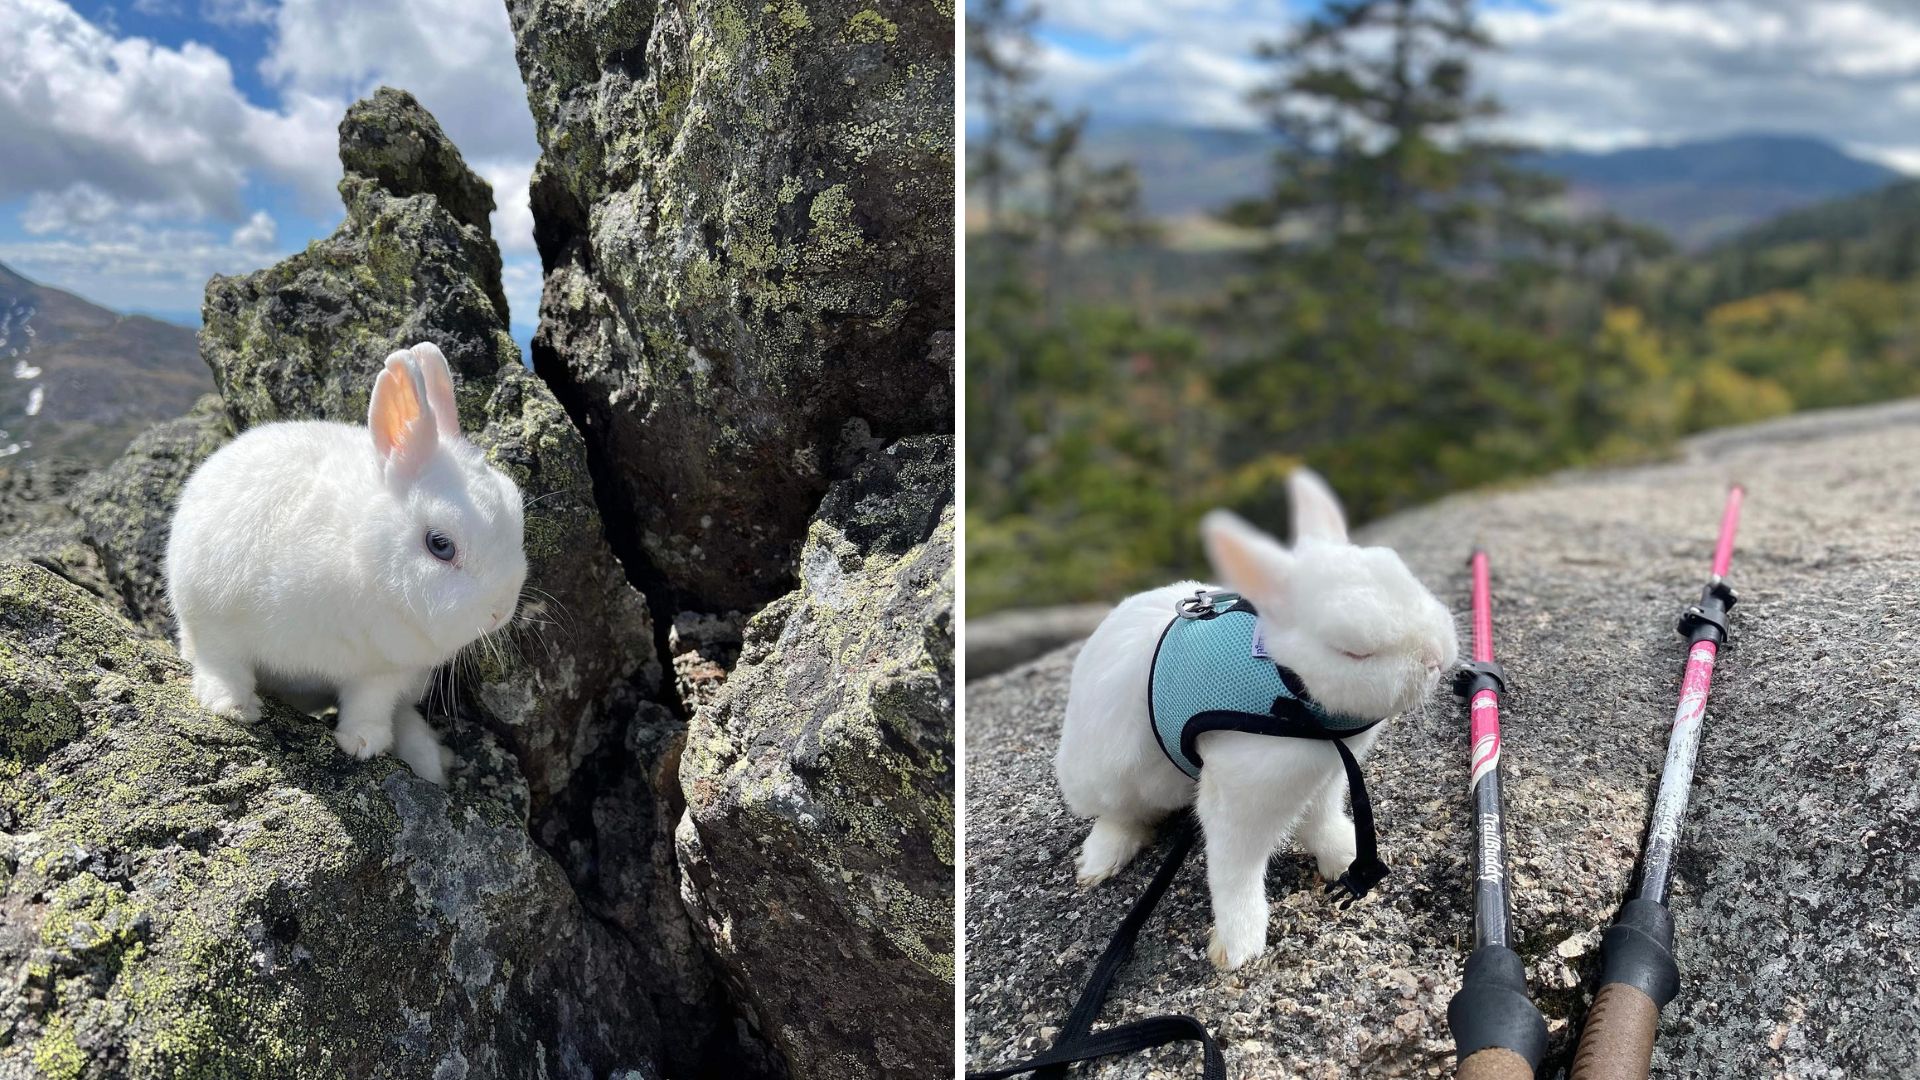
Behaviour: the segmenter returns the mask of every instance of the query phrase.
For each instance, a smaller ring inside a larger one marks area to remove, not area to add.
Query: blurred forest
[[[1206,509],[1224,504],[1279,532],[1286,526],[1282,479],[1300,461],[1325,474],[1358,522],[1456,490],[1560,469],[1659,457],[1688,433],[1803,410],[1920,394],[1920,186],[1910,182],[1784,215],[1703,251],[1680,254],[1659,233],[1604,216],[1573,217],[1554,209],[1558,182],[1516,167],[1527,149],[1484,136],[1499,105],[1474,89],[1473,60],[1491,46],[1465,0],[1345,0],[1328,4],[1259,52],[1272,74],[1255,101],[1281,139],[1266,195],[1218,211],[1224,244],[1168,246],[1138,208],[1138,188],[1126,166],[1091,167],[1078,151],[1089,117],[1062,113],[1034,92],[1033,5],[992,0],[969,5],[968,472],[968,613],[1105,598],[1202,570],[1194,524]]]

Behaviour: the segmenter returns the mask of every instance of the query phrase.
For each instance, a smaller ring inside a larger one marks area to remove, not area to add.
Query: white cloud
[[[216,25],[232,27],[263,25],[272,21],[274,14],[274,5],[266,0],[201,0],[200,13],[202,18]]]
[[[537,324],[543,280],[541,267],[537,257],[523,256],[504,256],[503,261],[503,290],[507,299],[514,333],[518,337],[523,327],[530,328]]]
[[[270,261],[281,225],[252,203],[259,185],[292,190],[301,211],[318,216],[338,213],[337,126],[349,103],[385,83],[411,91],[431,110],[472,165],[495,187],[494,232],[508,258],[534,251],[526,187],[538,150],[504,8],[497,0],[424,0],[400,5],[383,0],[196,0],[200,18],[222,26],[264,26],[269,46],[260,72],[277,98],[271,107],[256,105],[236,86],[229,60],[207,45],[189,42],[176,48],[117,34],[106,10],[91,23],[61,0],[0,0],[0,131],[5,133],[5,164],[0,167],[0,202],[25,200],[20,222],[31,240],[0,248],[0,257],[32,275],[116,306],[172,310],[195,309],[208,274],[249,271]],[[514,310],[530,318],[537,307],[538,266],[523,259]],[[143,14],[180,15],[178,0],[136,0]]]
[[[536,252],[533,234],[534,223],[530,205],[530,178],[534,162],[531,158],[497,163],[475,163],[476,170],[493,188],[496,206],[491,222],[492,232],[504,254]]]
[[[269,251],[274,248],[277,238],[277,224],[271,215],[263,210],[257,210],[244,224],[234,230],[230,238],[231,247],[246,251]]]
[[[1070,48],[1044,42],[1037,51],[1041,92],[1065,109],[1086,108],[1100,117],[1161,121],[1227,127],[1256,127],[1261,119],[1247,103],[1247,94],[1269,75],[1254,53],[1260,41],[1281,37],[1290,24],[1273,3],[1256,0],[1059,0],[1043,5],[1043,24],[1052,34],[1104,43],[1100,49]]]
[[[1501,130],[1535,143],[1601,149],[1756,131],[1808,133],[1830,137],[1854,153],[1910,167],[1920,156],[1920,2],[1914,0],[1555,0],[1547,4],[1483,4],[1482,21],[1503,50],[1481,58],[1475,75],[1508,108]],[[1064,106],[1087,106],[1100,117],[1243,127],[1261,123],[1244,95],[1271,75],[1254,54],[1258,43],[1282,39],[1303,5],[1257,0],[1043,0],[1043,31],[1070,44],[1041,49],[1042,90]]]
[[[0,260],[29,278],[69,290],[116,309],[179,312],[198,311],[207,279],[213,275],[252,272],[285,255],[257,233],[247,235],[252,222],[227,237],[208,229],[155,226],[119,221],[19,242],[0,243]]]
[[[1153,42],[1132,47],[1123,56],[1095,61],[1073,56],[1051,46],[1040,50],[1048,74],[1042,90],[1061,108],[1086,108],[1097,117],[1123,116],[1130,119],[1164,121],[1230,128],[1256,127],[1262,119],[1248,103],[1248,95],[1270,75],[1251,57],[1224,55],[1195,44],[1176,42]]]
[[[1889,0],[1847,0],[1818,4],[1781,0],[1561,0],[1547,11],[1505,9],[1488,14],[1485,24],[1506,50],[1483,61],[1480,77],[1508,108],[1507,130],[1535,142],[1601,148],[1635,143],[1667,142],[1747,131],[1802,132],[1827,136],[1856,152],[1888,161],[1911,160],[1920,153],[1920,101],[1902,94],[1920,75],[1920,5]]]
[[[469,161],[518,159],[530,162],[538,154],[531,114],[514,55],[514,42],[503,2],[488,0],[284,0],[274,14],[272,47],[262,65],[262,75],[285,91],[346,100],[362,97],[383,83],[410,91],[432,112]]]
[[[333,119],[321,126],[319,110],[304,100],[280,114],[253,106],[237,91],[227,59],[205,46],[189,42],[176,50],[140,38],[117,38],[89,23],[59,0],[0,0],[0,22],[9,28],[0,38],[0,131],[6,132],[8,163],[0,172],[0,200],[67,190],[82,182],[128,205],[187,207],[196,215],[234,219],[243,215],[242,190],[255,169],[315,197],[330,187],[324,164],[316,170],[312,151],[331,144]]]
[[[418,0],[400,5],[387,0],[284,0],[273,13],[273,42],[261,72],[288,96],[342,102],[362,97],[383,84],[411,91],[435,117],[469,162],[493,187],[497,205],[492,228],[504,251],[534,251],[527,183],[540,150],[514,53],[514,42],[504,5],[496,0]]]

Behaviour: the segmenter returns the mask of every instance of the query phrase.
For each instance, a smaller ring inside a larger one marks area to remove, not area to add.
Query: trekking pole
[[[1460,1080],[1532,1080],[1546,1047],[1546,1023],[1527,994],[1524,964],[1510,946],[1510,922],[1500,776],[1499,699],[1505,688],[1504,672],[1494,660],[1488,557],[1478,548],[1472,554],[1473,659],[1456,673],[1453,692],[1468,702],[1474,837],[1474,950],[1466,964],[1462,987],[1448,1005],[1448,1023],[1455,1040]]]
[[[1738,598],[1726,583],[1743,495],[1737,484],[1728,493],[1710,575],[1699,602],[1685,609],[1677,629],[1690,643],[1680,699],[1673,721],[1663,773],[1643,851],[1640,885],[1602,939],[1600,982],[1580,1040],[1571,1074],[1572,1080],[1647,1080],[1660,1011],[1677,993],[1680,978],[1672,955],[1673,923],[1668,903],[1680,826],[1688,798],[1712,674],[1719,647],[1726,642],[1728,612]]]

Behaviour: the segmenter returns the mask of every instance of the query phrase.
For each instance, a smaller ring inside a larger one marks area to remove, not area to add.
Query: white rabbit
[[[417,709],[434,668],[513,619],[526,572],[521,492],[461,435],[448,363],[436,346],[424,343],[389,356],[374,382],[367,427],[320,421],[270,423],[251,429],[215,453],[189,476],[172,521],[164,569],[182,655],[193,665],[195,697],[212,712],[252,721],[258,715],[257,687],[304,708],[340,707],[334,739],[345,752],[362,759],[391,750],[424,779],[440,784],[451,758]]]
[[[1356,854],[1355,828],[1340,806],[1346,786],[1338,751],[1329,743],[1228,730],[1203,732],[1195,741],[1204,763],[1197,784],[1162,750],[1149,717],[1149,672],[1180,600],[1207,586],[1185,582],[1128,597],[1099,625],[1076,659],[1055,770],[1065,801],[1074,814],[1095,820],[1075,863],[1081,885],[1095,885],[1118,871],[1150,840],[1153,824],[1169,813],[1194,804],[1203,831],[1214,920],[1208,955],[1218,969],[1232,970],[1265,951],[1268,914],[1264,880],[1268,857],[1295,832],[1329,882],[1341,874]],[[1298,675],[1311,697],[1330,713],[1378,721],[1416,707],[1458,658],[1452,618],[1390,549],[1353,546],[1338,502],[1319,476],[1300,468],[1288,480],[1295,539],[1291,550],[1227,511],[1210,512],[1200,526],[1209,560],[1226,587],[1252,602],[1270,660]],[[1362,760],[1383,729],[1378,725],[1343,741]]]

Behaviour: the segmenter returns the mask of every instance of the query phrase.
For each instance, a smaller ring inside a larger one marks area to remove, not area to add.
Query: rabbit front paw
[[[1345,873],[1356,857],[1357,851],[1354,828],[1350,822],[1346,822],[1338,835],[1328,836],[1313,848],[1318,871],[1323,881],[1332,882]]]
[[[334,738],[341,749],[352,757],[363,760],[386,752],[393,747],[393,730],[390,722],[356,722],[343,718],[334,730]]]
[[[1076,882],[1082,887],[1092,887],[1105,881],[1125,866],[1141,849],[1150,837],[1147,826],[1106,816],[1097,819],[1090,833],[1076,855]]]
[[[414,707],[406,707],[401,710],[396,720],[394,752],[420,778],[438,786],[445,786],[447,769],[451,767],[454,758],[450,750],[440,743],[433,730]]]
[[[1217,922],[1211,933],[1207,953],[1209,959],[1217,970],[1223,973],[1233,971],[1259,956],[1265,949],[1265,925],[1252,930],[1225,931]]]
[[[258,700],[250,690],[244,690],[210,673],[195,671],[192,690],[196,699],[203,708],[216,715],[251,723],[258,719],[260,707]]]

